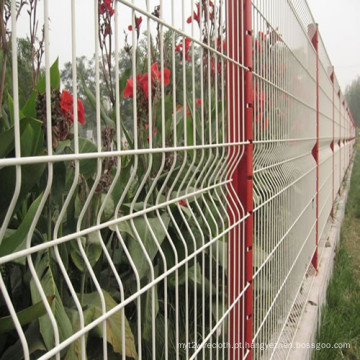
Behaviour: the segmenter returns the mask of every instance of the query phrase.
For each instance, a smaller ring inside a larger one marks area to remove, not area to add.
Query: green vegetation
[[[313,359],[317,360],[338,359],[346,359],[351,360],[360,359],[360,250],[360,153],[358,152],[356,156],[353,171],[350,190],[346,207],[344,222],[342,226],[340,243],[336,255],[333,277],[330,282],[327,294],[327,303],[322,312],[321,326],[318,332],[317,342],[322,343],[350,343],[350,348],[336,349],[328,349],[314,350]]]
[[[359,125],[360,127],[360,76],[359,76],[348,86],[347,87],[345,93],[346,100],[352,113],[354,120],[358,127]]]

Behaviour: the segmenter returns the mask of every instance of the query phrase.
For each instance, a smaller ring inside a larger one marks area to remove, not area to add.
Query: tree
[[[360,76],[358,76],[357,79],[353,80],[351,84],[347,86],[345,93],[345,97],[346,99],[353,116],[354,120],[358,127],[359,125],[360,127]]]

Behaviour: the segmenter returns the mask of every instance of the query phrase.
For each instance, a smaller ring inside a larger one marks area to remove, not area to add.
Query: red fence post
[[[332,141],[331,145],[332,155],[332,203],[331,214],[331,218],[334,219],[334,214],[335,192],[335,77],[334,66],[332,66],[332,72],[330,77],[332,84]]]
[[[319,231],[318,227],[319,219],[319,64],[318,41],[318,23],[315,26],[315,32],[311,40],[312,43],[316,52],[316,143],[312,151],[313,156],[316,162],[316,247],[314,255],[312,261],[312,263],[317,272],[318,268],[318,251]]]
[[[253,108],[254,102],[252,66],[253,68],[252,55],[252,5],[251,0],[244,0],[244,27],[243,31],[244,37],[244,65],[250,70],[245,72],[244,84],[245,92],[244,96],[245,104],[245,138],[249,143],[246,148],[243,167],[241,171],[244,183],[246,183],[246,189],[242,197],[245,199],[246,211],[250,215],[246,221],[245,235],[246,237],[246,252],[245,256],[246,266],[246,273],[245,275],[246,283],[250,284],[245,294],[245,314],[246,328],[245,340],[246,344],[252,344],[252,325],[253,303],[253,289],[252,285],[253,267],[253,257],[252,253],[253,237],[253,142]],[[247,358],[251,360],[252,356],[251,351]]]
[[[252,35],[251,0],[228,0],[227,5],[227,41],[228,55],[233,61],[227,63],[228,125],[230,142],[245,142],[241,147],[241,158],[234,171],[231,180],[230,191],[235,193],[243,209],[243,215],[247,218],[242,222],[240,227],[236,227],[230,232],[228,242],[228,302],[230,307],[236,302],[229,315],[229,358],[239,360],[249,350],[247,359],[251,359],[252,325],[252,276],[253,204],[252,194],[253,190],[253,155],[252,132],[253,102],[252,67]],[[239,206],[233,200],[229,202],[233,208],[229,210],[230,221],[234,223],[240,220],[236,215]],[[233,147],[229,150],[230,162],[236,155],[237,147]],[[238,299],[239,295],[246,288],[245,293]],[[244,66],[248,69],[243,69],[239,64]]]
[[[338,93],[339,103],[339,138],[338,142],[339,150],[339,175],[338,173],[339,179],[339,183],[338,194],[341,195],[341,190],[342,174],[341,176],[342,171],[341,152],[341,125],[342,121],[341,102],[341,92],[339,89]]]

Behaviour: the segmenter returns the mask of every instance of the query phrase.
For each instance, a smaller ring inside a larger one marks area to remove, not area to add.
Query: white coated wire
[[[61,31],[48,18],[54,3],[44,0],[39,22],[44,25],[44,116],[39,115],[40,93],[35,87],[36,108],[31,119],[26,119],[21,108],[23,87],[18,61],[17,1],[11,0],[12,92],[13,152],[0,159],[0,171],[13,169],[14,185],[1,219],[0,238],[0,281],[3,311],[13,320],[13,330],[6,335],[25,359],[80,358],[198,359],[286,358],[286,352],[241,348],[234,350],[223,345],[242,345],[249,336],[247,323],[252,322],[252,341],[266,344],[293,340],[291,320],[294,313],[299,320],[304,309],[302,289],[312,268],[311,264],[316,247],[316,225],[321,236],[353,154],[355,128],[335,75],[331,81],[332,66],[321,36],[317,53],[312,44],[314,21],[306,0],[218,0],[184,1],[94,0],[89,31],[95,37],[91,44],[95,58],[86,70],[92,71],[92,85],[85,91],[86,80],[79,64],[80,45],[78,39],[82,13],[75,0],[64,10],[71,21],[71,112],[71,119],[64,123],[71,136],[63,138],[57,133],[57,122],[62,113],[61,90],[67,86],[62,78],[59,89],[55,89],[51,56],[59,56],[52,35]],[[35,120],[41,131],[42,151],[25,157],[24,123]],[[247,170],[243,165],[250,158],[253,204],[245,204],[244,185],[233,182]],[[20,302],[12,288],[17,273],[26,274],[20,281],[31,295]],[[28,168],[44,166],[43,174],[25,195]],[[26,324],[19,312],[41,302],[41,316]],[[18,229],[25,241],[13,251],[4,251],[6,243]],[[242,10],[251,6],[252,29],[244,29],[248,20]],[[252,242],[248,247],[247,225],[253,221]],[[316,143],[320,146],[318,165],[311,154]],[[254,94],[247,94],[247,77],[251,74]],[[38,201],[30,220],[25,221],[36,197]],[[36,328],[37,350],[28,330]],[[319,56],[319,84],[316,83],[316,60]],[[79,125],[84,103],[86,123]],[[251,281],[246,277],[252,255]],[[251,50],[252,66],[244,62]],[[316,166],[319,170],[318,195],[316,188]],[[319,118],[319,138],[316,134],[317,110]],[[250,289],[253,300],[248,317]],[[88,165],[92,169],[89,177],[84,172]],[[253,48],[244,47],[250,37]],[[246,119],[252,108],[252,124]],[[319,89],[319,109],[316,100],[317,85]],[[252,137],[247,136],[248,126],[252,127]]]

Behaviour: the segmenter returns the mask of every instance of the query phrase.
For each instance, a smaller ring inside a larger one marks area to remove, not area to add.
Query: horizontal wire
[[[36,245],[28,249],[21,250],[15,253],[10,254],[4,256],[0,258],[0,265],[7,262],[12,261],[18,258],[29,255],[38,251],[44,250],[49,248],[69,241],[89,234],[96,231],[109,227],[113,225],[117,225],[124,221],[130,220],[140,216],[168,206],[172,204],[178,203],[180,200],[184,200],[198,195],[220,187],[232,183],[232,180],[226,180],[226,181],[203,188],[188,194],[183,195],[156,205],[150,207],[127,215],[123,215],[122,217],[107,221],[98,225],[91,226],[85,229],[47,242],[42,244]]]
[[[178,152],[194,150],[202,150],[211,149],[249,145],[251,141],[240,141],[240,142],[197,145],[159,148],[149,148],[126,150],[96,152],[92,152],[75,154],[66,154],[25,157],[20,157],[0,159],[0,166],[6,166],[23,165],[45,163],[52,162],[67,161],[78,160],[93,159],[113,157],[118,157],[136,155],[151,154],[175,152]]]
[[[297,261],[302,253],[302,251],[307,243],[314,228],[316,224],[316,222],[314,222],[302,246],[299,251],[290,268],[277,293],[268,309],[266,314],[257,331],[253,337],[253,342],[254,342],[261,331],[263,326],[264,325],[272,310],[276,302],[276,301],[284,287]]]
[[[309,170],[301,176],[288,185],[283,188],[282,190],[275,194],[265,201],[253,209],[253,212],[257,211],[262,207],[266,205],[266,204],[270,202],[282,193],[294,185],[306,176],[315,170],[317,166],[315,165],[314,167]]]

